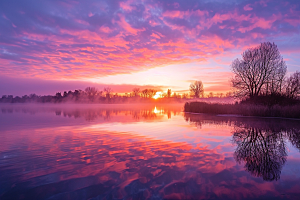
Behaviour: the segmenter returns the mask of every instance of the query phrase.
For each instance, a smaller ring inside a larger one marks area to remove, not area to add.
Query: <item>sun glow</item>
[[[156,107],[156,105],[153,111],[156,115],[158,112],[159,112]]]
[[[162,109],[158,110],[156,107],[156,105],[154,109],[153,108],[153,113],[157,114],[161,114],[165,111]]]
[[[156,99],[161,98],[162,98],[162,92],[156,92],[156,93],[152,98]]]

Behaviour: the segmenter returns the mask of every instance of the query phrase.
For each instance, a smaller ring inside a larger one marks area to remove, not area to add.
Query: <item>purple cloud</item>
[[[207,58],[219,56],[225,51],[236,50],[255,45],[263,41],[275,41],[284,49],[299,51],[299,41],[300,19],[300,4],[298,0],[280,1],[216,1],[203,1],[189,0],[166,1],[158,0],[125,1],[118,0],[96,1],[90,0],[77,2],[67,0],[63,1],[13,0],[2,0],[0,4],[0,58],[2,74],[11,76],[17,73],[21,76],[40,77],[52,79],[59,78],[71,79],[98,77],[111,74],[127,73],[164,65],[200,61]],[[282,40],[288,36],[289,40]]]

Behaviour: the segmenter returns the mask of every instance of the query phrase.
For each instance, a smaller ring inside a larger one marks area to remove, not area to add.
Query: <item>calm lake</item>
[[[74,200],[79,199],[265,199],[297,199],[300,193],[300,120],[291,120],[199,114],[182,113],[183,104],[162,105],[36,105],[0,104],[0,199],[50,199]]]

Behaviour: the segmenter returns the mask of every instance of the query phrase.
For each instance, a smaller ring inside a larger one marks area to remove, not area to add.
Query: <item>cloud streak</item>
[[[90,0],[77,2],[68,0],[39,1],[35,0],[22,1],[18,0],[2,0],[0,4],[0,60],[1,64],[0,68],[3,75],[12,76],[16,74],[26,77],[35,77],[49,79],[71,79],[92,78],[118,74],[135,72],[153,67],[202,61],[220,56],[223,52],[244,48],[269,39],[280,41],[281,37],[299,38],[300,22],[300,6],[298,1],[243,1],[226,3],[214,1],[164,1],[156,0],[124,1],[118,0],[96,1]],[[291,42],[280,42],[284,48],[295,45]],[[297,46],[292,48],[298,50]]]

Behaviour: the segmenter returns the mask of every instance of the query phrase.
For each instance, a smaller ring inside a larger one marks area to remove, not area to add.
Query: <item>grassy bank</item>
[[[294,118],[299,118],[300,120],[300,105],[284,106],[275,105],[271,106],[260,105],[248,104],[221,104],[215,103],[195,102],[187,102],[184,106],[184,111],[187,112],[200,113],[223,114],[233,114],[247,116],[273,117]]]

